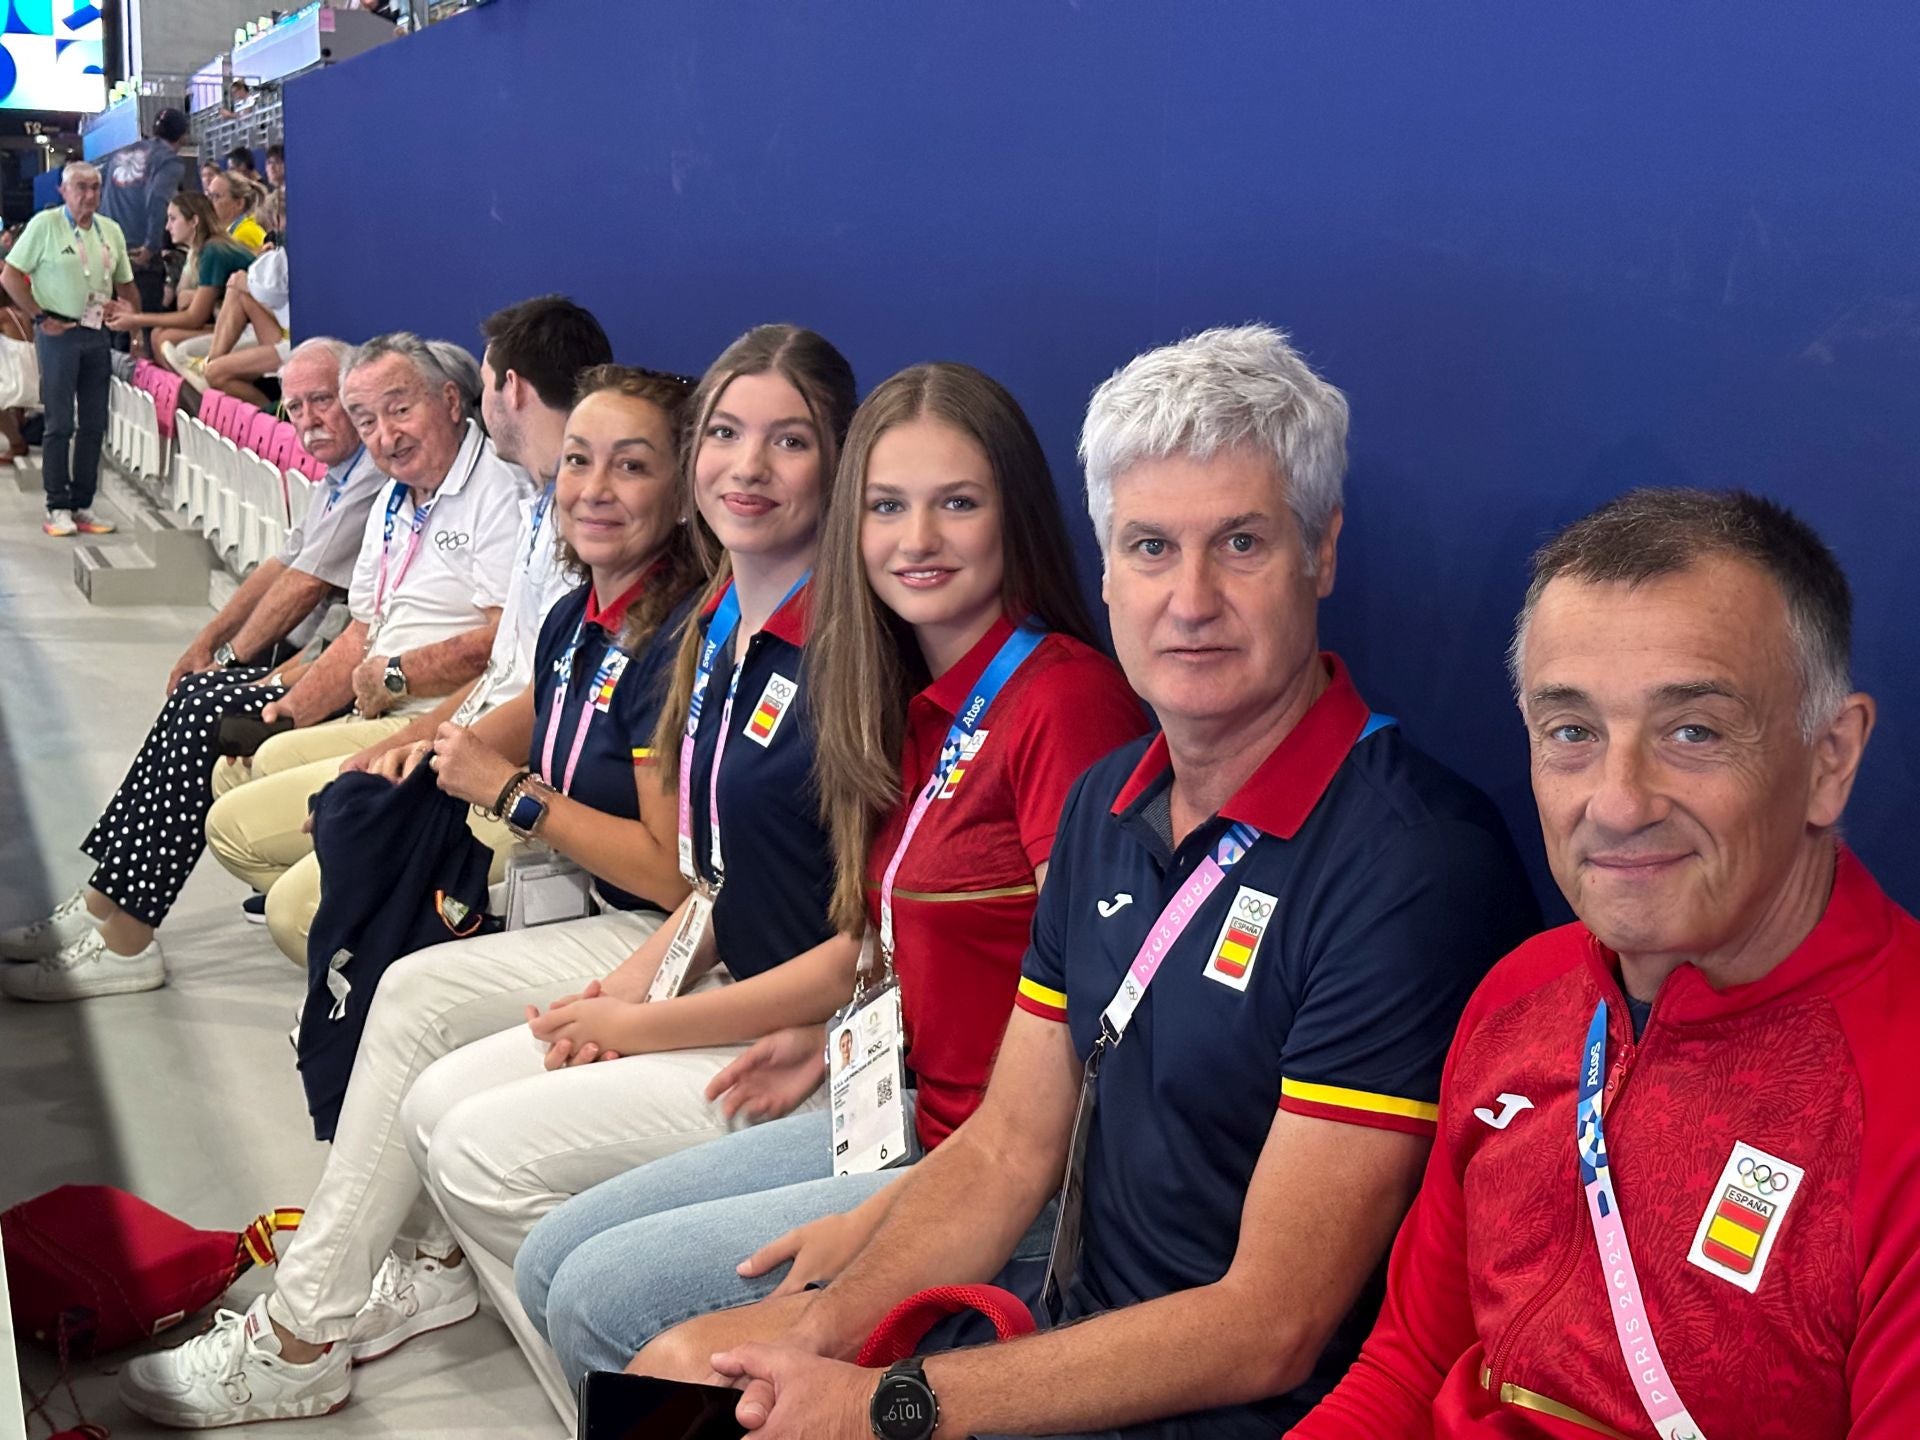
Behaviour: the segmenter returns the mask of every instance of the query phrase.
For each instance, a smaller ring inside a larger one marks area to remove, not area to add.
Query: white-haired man
[[[320,743],[346,754],[407,725],[407,716],[477,677],[487,659],[513,564],[513,546],[528,485],[524,472],[501,462],[469,413],[478,399],[479,369],[466,353],[403,333],[374,338],[353,352],[340,389],[345,408],[376,469],[389,478],[369,507],[349,588],[350,621],[340,637],[284,689],[265,694],[257,716],[268,724],[285,719],[298,731],[327,731]],[[83,848],[99,863],[84,899],[97,927],[41,961],[29,975],[0,970],[0,985],[19,999],[59,1000],[153,988],[165,982],[158,931],[204,847],[210,791],[242,767],[215,763],[214,732],[198,726],[152,757],[144,752]]]
[[[304,343],[288,362],[287,411],[309,452],[330,467],[322,489],[281,550],[255,570],[176,661],[167,679],[168,700],[118,791],[81,848],[98,866],[90,882],[43,921],[0,935],[0,958],[11,962],[0,975],[0,986],[17,998],[52,1000],[152,988],[165,978],[158,947],[136,932],[121,935],[125,956],[111,952],[100,930],[126,907],[157,925],[171,899],[167,877],[183,879],[198,853],[221,722],[232,716],[253,717],[282,695],[304,667],[297,661],[273,669],[273,653],[283,640],[298,646],[312,639],[333,599],[349,584],[374,496],[386,482],[351,427],[339,397],[341,370],[351,347],[324,337]]]
[[[1209,332],[1136,358],[1095,392],[1080,444],[1116,653],[1162,730],[1093,766],[1069,798],[1052,854],[1012,1019],[982,1108],[897,1186],[898,1198],[865,1247],[823,1290],[712,1316],[659,1338],[633,1368],[703,1380],[711,1368],[743,1387],[739,1420],[768,1440],[1058,1434],[1228,1438],[1279,1434],[1337,1379],[1357,1347],[1368,1288],[1417,1183],[1432,1132],[1442,1056],[1461,1006],[1483,972],[1538,916],[1512,845],[1489,801],[1411,746],[1395,723],[1371,713],[1338,659],[1318,649],[1316,607],[1333,589],[1345,456],[1347,404],[1274,330],[1255,326]],[[1063,1207],[1041,1304],[1051,1328],[1004,1345],[907,1360],[880,1377],[847,1363],[888,1310],[919,1290],[992,1277],[1056,1191]]]
[[[44,444],[45,532],[55,537],[112,532],[114,525],[92,513],[108,413],[111,343],[105,324],[105,305],[115,298],[137,310],[138,298],[124,234],[114,221],[97,213],[102,193],[101,173],[94,165],[78,160],[64,167],[60,189],[64,205],[35,214],[0,266],[0,284],[21,312],[33,317],[46,423]]]

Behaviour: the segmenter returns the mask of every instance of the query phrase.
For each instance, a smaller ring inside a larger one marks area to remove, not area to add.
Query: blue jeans
[[[108,415],[111,350],[109,332],[76,326],[60,334],[50,336],[36,329],[35,340],[45,417],[42,470],[48,511],[88,509],[94,500]]]
[[[833,1177],[828,1163],[831,1115],[823,1110],[758,1125],[648,1164],[569,1200],[537,1223],[515,1260],[516,1288],[527,1314],[552,1345],[571,1386],[591,1370],[620,1370],[655,1336],[690,1318],[763,1299],[780,1283],[785,1267],[755,1279],[742,1278],[733,1267],[760,1247],[799,1225],[852,1209],[902,1176],[903,1169]],[[1045,1258],[1051,1235],[1051,1206],[1019,1244],[1017,1259]]]

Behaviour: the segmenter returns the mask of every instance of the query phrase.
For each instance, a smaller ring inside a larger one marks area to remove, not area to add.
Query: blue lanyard
[[[387,588],[386,580],[396,517],[410,491],[409,487],[394,480],[384,518],[382,549],[377,573],[374,600],[374,616],[377,624]],[[439,497],[437,492],[424,506],[416,505],[412,520],[409,544],[393,578],[393,585],[396,589],[402,583],[419,547],[420,536]]]
[[[537,546],[540,533],[555,496],[555,482],[549,481],[536,501],[532,511],[532,524],[528,548],[521,568],[530,568]]]
[[[993,701],[1015,672],[1044,640],[1047,634],[1036,618],[1030,617],[1007,638],[976,684],[967,703],[957,715],[949,729],[932,784],[942,790],[950,781],[953,769],[958,765],[966,742],[974,735]]]
[[[340,472],[337,481],[329,481],[327,498],[321,513],[323,519],[335,507],[347,488],[354,470],[366,453],[366,448],[363,444]],[[390,539],[390,532],[383,538]]]
[[[691,776],[694,746],[705,696],[719,652],[735,633],[741,616],[736,584],[730,584],[710,621],[706,640],[700,653],[682,746],[679,779],[679,851],[681,871],[690,884],[697,883],[691,831]],[[722,711],[721,724],[709,778],[709,871],[717,891],[723,872],[718,786],[733,706],[746,657],[744,651],[734,665]],[[810,569],[796,580],[775,610],[783,609],[811,579]]]
[[[917,831],[933,802],[952,793],[979,747],[966,744],[977,734],[986,737],[980,726],[992,703],[1011,677],[1047,636],[1036,619],[1030,617],[1006,639],[973,687],[972,694],[953,720],[932,776],[910,810],[899,841],[883,875],[880,888],[880,949],[886,976],[892,977],[895,934],[892,899],[898,873]]]

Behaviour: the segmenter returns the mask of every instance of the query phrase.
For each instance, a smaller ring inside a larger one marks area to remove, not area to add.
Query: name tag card
[[[685,913],[671,940],[646,996],[647,1003],[669,999],[678,995],[684,985],[696,952],[706,936],[711,923],[713,904],[711,897],[699,890],[694,890]]]
[[[832,1169],[835,1174],[870,1173],[908,1161],[911,1147],[905,1102],[904,1040],[899,987],[891,981],[870,992],[834,1016],[828,1028],[829,1089],[832,1118]]]

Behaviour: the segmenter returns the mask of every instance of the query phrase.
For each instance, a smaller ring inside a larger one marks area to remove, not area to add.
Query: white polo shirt
[[[530,683],[536,647],[548,610],[583,582],[566,572],[561,562],[553,483],[549,482],[543,491],[525,504],[521,528],[515,543],[516,566],[486,669],[453,718],[454,724],[469,725],[489,711],[517,697]]]
[[[369,507],[387,483],[363,445],[349,460],[330,469],[304,520],[290,531],[277,557],[286,566],[314,576],[337,588],[345,588],[350,584],[365,531]],[[329,594],[288,637],[289,643],[302,648],[311,640],[336,600]]]
[[[369,626],[368,654],[393,657],[452,638],[487,624],[486,610],[503,608],[517,559],[514,548],[531,482],[524,471],[501,460],[472,420],[444,481],[429,501],[415,542],[416,509],[411,488],[390,480],[371,503],[349,591],[349,613]],[[433,707],[431,697],[409,697],[395,713],[415,713]]]

